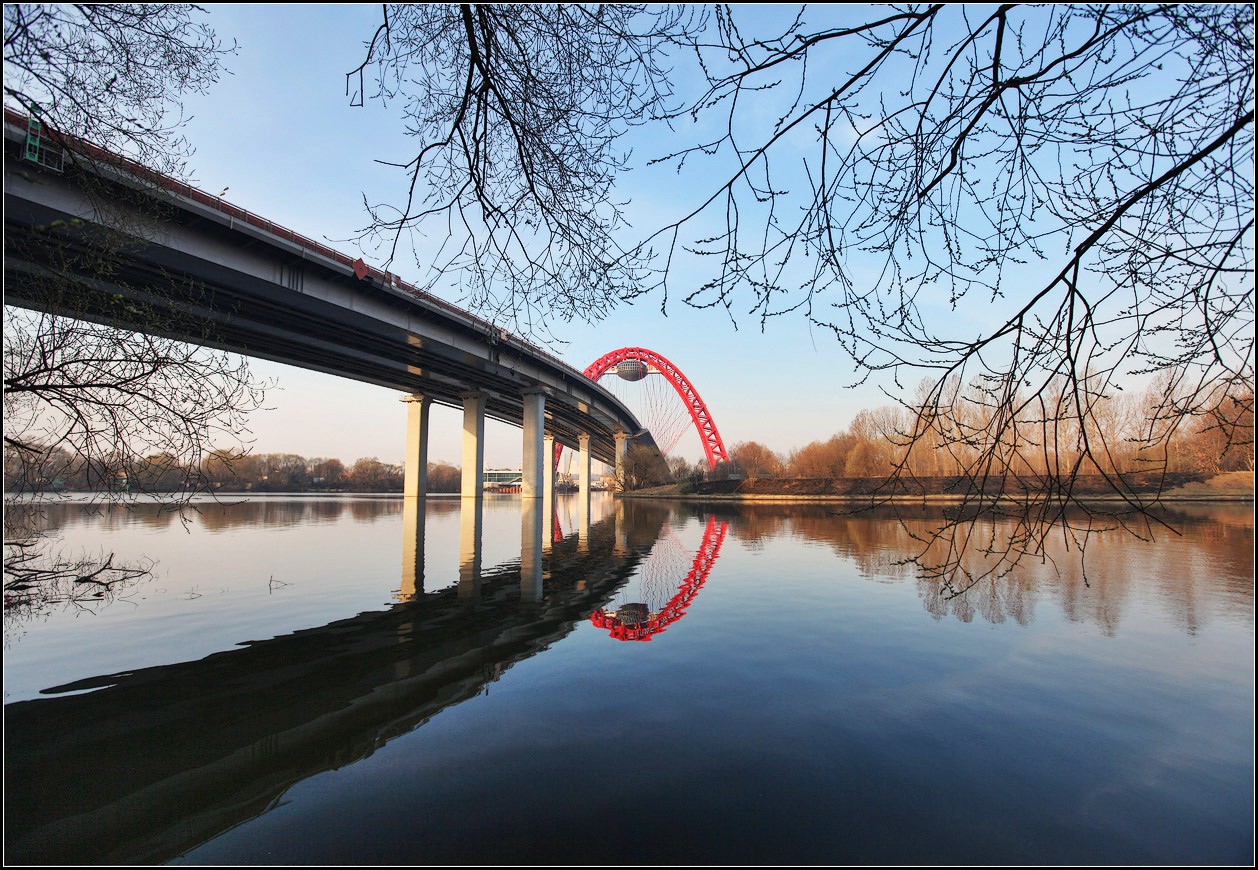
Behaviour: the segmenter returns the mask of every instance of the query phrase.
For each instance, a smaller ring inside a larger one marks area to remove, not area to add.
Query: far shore
[[[751,478],[747,479],[676,483],[633,491],[614,493],[617,498],[678,500],[696,502],[895,504],[953,504],[977,500],[980,491],[957,478],[921,478],[898,481],[894,490],[881,478]],[[1253,502],[1255,498],[1255,474],[1251,470],[1208,475],[1188,473],[1171,475],[1123,475],[1139,498],[1148,502]],[[247,498],[334,498],[403,499],[403,493],[397,491],[359,492],[340,490],[274,491],[222,489],[193,496],[198,502]],[[1045,500],[1033,486],[1036,481],[1007,482],[1004,492],[999,491],[1000,480],[990,482],[984,501],[1026,504]],[[1077,479],[1070,499],[1080,502],[1125,503],[1124,497],[1114,493],[1111,485],[1098,476]],[[117,500],[117,496],[99,492],[63,490],[6,495],[6,501],[20,501],[50,495],[64,498]],[[168,493],[138,494],[136,501],[164,501]],[[428,498],[459,499],[460,493],[429,493]],[[484,492],[485,496],[505,499],[518,498],[518,494]]]
[[[958,478],[920,478],[897,481],[893,489],[884,479],[869,478],[798,479],[753,478],[744,480],[706,481],[691,485],[673,484],[617,494],[623,498],[668,499],[705,502],[870,503],[953,504],[980,498],[979,489]],[[1255,497],[1255,476],[1253,471],[1237,471],[1215,475],[1191,474],[1160,475],[1148,474],[1131,474],[1122,476],[1140,498],[1162,502],[1253,502]],[[1070,498],[1079,502],[1124,503],[1127,499],[1113,491],[1112,485],[1098,475],[1077,479]],[[1041,501],[1032,481],[998,481],[989,481],[984,499],[1020,503]]]

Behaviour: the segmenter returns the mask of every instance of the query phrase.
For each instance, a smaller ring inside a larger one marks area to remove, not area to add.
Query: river
[[[6,609],[4,642],[6,862],[62,864],[1253,864],[1254,854],[1254,518],[1252,503],[1184,506],[1148,542],[1116,529],[1090,539],[1085,570],[1055,542],[1057,564],[1030,562],[954,595],[904,562],[939,515],[936,507],[846,515],[833,505],[721,506],[618,500],[597,493],[585,522],[574,497],[561,497],[551,518],[523,515],[518,497],[488,497],[475,525],[456,499],[428,499],[420,537],[400,498],[253,497],[233,504],[206,503],[185,519],[146,504],[128,511],[72,501],[46,506],[42,522],[72,550],[132,563],[151,559],[151,571],[109,596],[63,607]],[[985,521],[996,534],[1012,519]]]

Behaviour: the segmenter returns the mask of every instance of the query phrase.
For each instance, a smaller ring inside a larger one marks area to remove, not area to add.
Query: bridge
[[[617,466],[631,437],[654,442],[623,401],[583,373],[520,338],[402,280],[176,180],[74,139],[64,148],[19,113],[5,109],[5,303],[88,319],[113,318],[116,297],[136,300],[187,328],[171,337],[392,388],[409,395],[405,495],[425,496],[429,407],[434,403],[463,408],[462,496],[479,498],[482,493],[484,422],[486,416],[523,428],[523,498],[552,496],[555,453],[563,444],[578,451],[580,491],[589,497],[591,456]],[[75,275],[88,291],[75,296],[68,311],[64,297],[52,301],[43,290],[50,248],[99,257],[91,235],[98,226],[139,228],[143,238],[124,250],[111,245],[108,278],[79,271]],[[123,323],[143,332],[144,322]]]

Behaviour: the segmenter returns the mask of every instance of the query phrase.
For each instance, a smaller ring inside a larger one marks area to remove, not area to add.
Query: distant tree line
[[[715,470],[751,478],[778,477],[807,478],[878,478],[896,472],[922,478],[972,475],[976,461],[991,461],[984,473],[1065,476],[1072,474],[1123,474],[1146,471],[1215,473],[1254,469],[1254,390],[1227,391],[1207,410],[1166,413],[1168,384],[1158,379],[1142,393],[1113,397],[1098,397],[1085,425],[1069,425],[1039,407],[1053,397],[1015,404],[1022,412],[1010,416],[996,404],[985,402],[982,385],[948,387],[953,403],[941,411],[925,400],[936,386],[927,380],[917,390],[923,403],[887,406],[858,413],[847,429],[783,455],[756,441],[744,441],[731,447],[729,462]],[[1003,449],[996,455],[980,456],[978,433],[1002,432]],[[672,465],[679,477],[694,473],[683,462]]]
[[[201,463],[200,470],[211,490],[266,492],[401,492],[403,488],[403,469],[400,465],[382,462],[374,457],[360,458],[348,467],[337,458],[308,457],[287,453],[243,454],[219,450],[211,452]],[[82,458],[58,447],[46,452],[39,462],[26,462],[24,454],[8,450],[5,455],[4,484],[6,492],[98,489],[105,475]],[[128,469],[127,477],[107,481],[111,490],[146,492],[177,492],[183,485],[187,471],[169,457],[157,453]],[[460,491],[461,469],[447,463],[428,463],[428,492],[451,493]]]
[[[1254,397],[1252,389],[1226,392],[1206,413],[1165,414],[1167,384],[1157,380],[1142,393],[1098,399],[1085,426],[1069,426],[1039,409],[1040,399],[1022,404],[1022,414],[1002,417],[998,406],[984,403],[981,385],[949,388],[955,401],[942,412],[925,400],[937,386],[924,381],[917,391],[923,402],[860,411],[846,429],[785,454],[753,440],[733,445],[729,460],[712,469],[676,456],[661,464],[656,453],[636,444],[629,449],[619,485],[628,490],[705,478],[880,478],[894,473],[919,477],[970,476],[976,462],[991,462],[991,454],[980,455],[978,433],[1001,429],[1005,448],[983,473],[1064,476],[1075,474],[1123,474],[1148,471],[1214,473],[1254,469]],[[404,468],[371,457],[361,458],[348,467],[336,458],[311,458],[289,453],[244,454],[216,449],[201,462],[199,470],[211,490],[267,492],[402,492]],[[157,454],[127,466],[126,479],[111,479],[107,457],[87,459],[56,447],[31,460],[27,452],[6,451],[4,473],[5,492],[102,489],[145,492],[179,492],[190,471],[170,455]],[[428,463],[428,492],[460,492],[461,468],[445,463]]]

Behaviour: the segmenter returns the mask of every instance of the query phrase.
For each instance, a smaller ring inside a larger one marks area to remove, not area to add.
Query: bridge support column
[[[404,498],[425,498],[427,494],[427,469],[429,414],[432,400],[420,394],[413,394],[401,400],[407,405],[407,426],[406,449],[404,464]]]
[[[483,465],[485,410],[486,396],[479,392],[470,392],[462,395],[464,404],[461,493],[463,498],[483,498]]]
[[[423,592],[424,558],[424,532],[426,516],[428,435],[431,399],[419,394],[413,394],[401,400],[407,405],[407,431],[404,463],[403,550],[402,578],[399,592],[401,600],[410,600]]]
[[[553,434],[544,434],[542,450],[543,470],[543,549],[549,550],[552,544],[554,531],[555,497],[555,485],[554,438]]]
[[[591,476],[591,459],[589,446],[590,436],[583,433],[578,436],[579,445],[578,460],[578,479],[579,483],[578,494],[578,550],[584,553],[588,548],[590,522]]]
[[[579,444],[578,459],[578,473],[579,491],[587,500],[590,492],[591,472],[590,435],[582,433],[578,437]]]
[[[631,437],[625,432],[618,431],[614,433],[615,445],[615,474],[616,484],[619,489],[623,491],[624,487],[624,462],[627,450],[627,444]]]
[[[545,393],[540,391],[526,391],[523,396],[523,450],[521,495],[524,500],[544,497],[544,471],[546,464],[544,456],[545,443],[544,438],[544,425]]]

